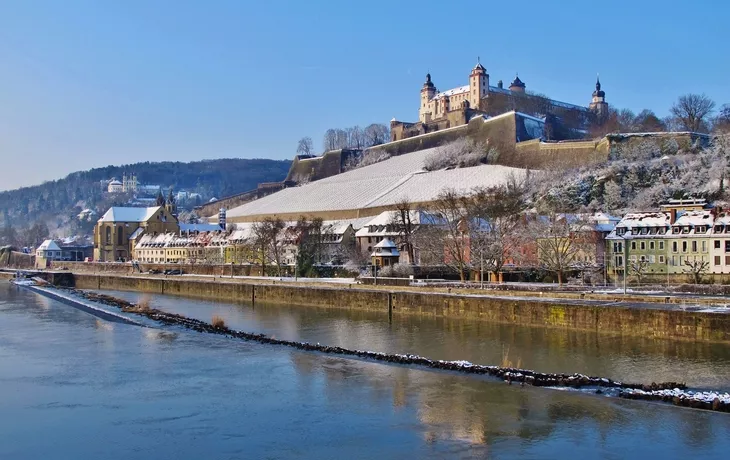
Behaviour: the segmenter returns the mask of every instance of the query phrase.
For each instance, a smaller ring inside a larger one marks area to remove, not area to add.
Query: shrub
[[[214,328],[222,329],[226,327],[225,321],[222,317],[218,315],[213,315],[211,323]]]
[[[498,152],[494,149],[489,149],[486,144],[467,138],[461,138],[439,147],[424,160],[424,169],[428,171],[434,171],[454,167],[469,167],[487,163],[491,157],[494,161],[498,156]]]

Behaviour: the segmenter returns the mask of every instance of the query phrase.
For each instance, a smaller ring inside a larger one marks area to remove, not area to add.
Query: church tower
[[[483,97],[487,97],[489,89],[489,76],[486,71],[486,70],[481,64],[478,57],[478,63],[471,71],[469,79],[469,94],[467,99],[470,107],[480,110],[481,105],[480,103]]]
[[[177,206],[175,200],[172,187],[171,189],[170,187],[167,200],[165,202],[164,206],[169,213],[174,216],[177,217]]]
[[[436,90],[435,86],[432,82],[430,73],[427,73],[425,82],[421,90],[421,104],[419,110],[419,121],[426,123],[431,121],[432,112],[431,101],[436,94]]]
[[[595,88],[596,88],[592,95],[592,101],[589,105],[590,111],[594,113],[598,122],[601,123],[607,119],[608,115],[608,110],[609,106],[605,100],[605,92],[601,88],[601,84],[599,78],[597,77],[596,85]]]

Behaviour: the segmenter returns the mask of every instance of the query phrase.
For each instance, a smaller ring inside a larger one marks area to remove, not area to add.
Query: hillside
[[[0,192],[0,239],[0,244],[33,244],[28,239],[36,239],[47,233],[60,235],[90,232],[96,217],[79,220],[77,216],[83,209],[90,209],[101,215],[110,205],[120,205],[129,201],[131,197],[124,194],[109,195],[100,182],[114,178],[121,179],[124,173],[135,173],[140,184],[154,184],[166,191],[171,188],[175,191],[183,190],[200,194],[203,200],[235,194],[255,188],[259,182],[279,181],[285,178],[291,162],[262,159],[236,159],[232,158],[185,163],[181,162],[148,162],[117,166],[110,166],[72,173],[61,179],[15,190]]]
[[[627,212],[652,210],[672,198],[702,198],[722,204],[728,201],[728,175],[730,164],[730,138],[718,136],[705,146],[696,142],[690,145],[682,145],[673,139],[654,139],[637,135],[614,135],[619,136],[635,136],[635,142],[626,145],[619,149],[614,148],[608,161],[584,167],[557,171],[546,171],[537,176],[531,188],[534,200],[546,199],[567,211],[607,211],[619,216]]]

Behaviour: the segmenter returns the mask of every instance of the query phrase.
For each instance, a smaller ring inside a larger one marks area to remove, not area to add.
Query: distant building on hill
[[[124,173],[121,181],[114,178],[110,181],[106,182],[106,191],[109,193],[124,193],[146,195],[153,196],[159,192],[161,188],[159,185],[149,185],[139,184],[136,174],[129,174]]]
[[[526,92],[526,85],[517,75],[506,89],[500,79],[495,86],[490,85],[490,77],[483,65],[478,62],[469,75],[469,84],[439,92],[428,74],[420,92],[419,118],[418,122],[403,122],[391,119],[391,141],[395,141],[466,124],[475,116],[492,116],[511,111],[515,111],[541,117],[557,117],[569,129],[580,131],[585,129],[592,121],[603,121],[608,115],[608,105],[599,80],[597,80],[590,104],[586,107],[553,100],[543,96]]]

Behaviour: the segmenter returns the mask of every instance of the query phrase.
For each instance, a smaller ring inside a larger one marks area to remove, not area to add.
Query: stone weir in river
[[[433,360],[419,355],[378,352],[279,339],[263,334],[252,333],[228,328],[223,321],[215,318],[211,323],[177,314],[155,309],[143,304],[135,304],[112,296],[68,288],[32,287],[35,292],[72,304],[77,303],[85,310],[93,314],[96,309],[89,310],[89,302],[118,308],[122,313],[140,316],[168,326],[176,326],[202,333],[214,334],[269,345],[290,347],[298,350],[323,353],[400,365],[414,366],[437,370],[488,376],[500,379],[510,385],[515,384],[545,387],[564,387],[576,389],[587,389],[596,393],[625,398],[667,402],[675,405],[722,412],[730,412],[730,394],[712,391],[690,391],[684,383],[670,382],[643,384],[622,382],[603,377],[590,376],[582,374],[546,373],[524,369],[476,364],[466,361]]]
[[[512,296],[493,294],[477,295],[407,290],[374,289],[358,285],[308,286],[292,283],[258,280],[193,279],[182,277],[169,277],[74,274],[75,286],[80,289],[123,290],[187,296],[215,300],[275,303],[308,306],[378,311],[388,315],[423,315],[466,318],[505,324],[559,328],[666,339],[730,343],[730,309],[671,304],[626,302],[618,295],[612,300],[563,299],[533,296]]]

